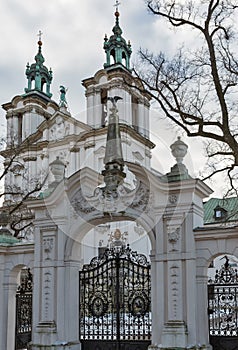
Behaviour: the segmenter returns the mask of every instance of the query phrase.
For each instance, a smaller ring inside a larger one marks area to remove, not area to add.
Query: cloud
[[[103,0],[89,0],[85,1],[71,0],[40,0],[26,0],[22,2],[15,0],[2,0],[0,18],[1,24],[0,33],[2,40],[1,45],[2,53],[0,57],[0,70],[5,71],[0,80],[0,100],[10,100],[14,95],[22,93],[26,84],[25,73],[26,62],[34,63],[34,57],[37,51],[37,34],[40,29],[43,33],[43,44],[42,48],[46,66],[52,68],[54,77],[52,84],[52,90],[57,101],[59,84],[66,82],[71,92],[70,101],[73,113],[79,113],[79,97],[84,100],[84,92],[81,86],[81,80],[94,75],[96,71],[102,68],[105,61],[105,54],[103,48],[103,40],[105,33],[110,37],[115,20],[114,15],[113,1],[107,3]],[[120,23],[125,40],[131,40],[133,53],[131,60],[135,60],[137,51],[141,47],[146,47],[152,50],[160,50],[168,42],[168,33],[166,29],[161,30],[160,21],[156,17],[149,14],[143,1],[130,0],[120,6]],[[12,84],[12,76],[15,76],[15,83]]]
[[[85,108],[84,90],[80,83],[83,79],[93,76],[97,70],[102,69],[105,61],[105,54],[103,48],[103,40],[105,33],[110,36],[115,22],[113,5],[115,1],[95,0],[26,0],[22,1],[16,0],[1,0],[0,24],[1,50],[0,61],[0,102],[5,103],[9,101],[16,95],[22,94],[27,84],[25,73],[26,62],[32,63],[37,50],[38,31],[42,29],[43,35],[42,39],[43,43],[42,48],[46,66],[53,69],[53,80],[52,85],[53,99],[59,101],[59,85],[64,84],[68,89],[67,98],[72,115],[81,115]],[[133,53],[131,61],[136,61],[136,53],[140,47],[147,48],[155,52],[166,49],[175,48],[173,33],[164,23],[161,19],[148,13],[144,0],[121,1],[120,10],[120,24],[123,31],[123,35],[126,40],[131,40]],[[157,130],[153,124],[159,139],[172,143],[176,139],[177,133],[167,128],[162,129],[160,124]],[[163,149],[164,153],[160,153],[160,163],[167,163],[163,170],[168,171],[173,164],[173,158],[168,165],[168,158],[164,156],[165,152],[170,152],[168,143]],[[187,34],[183,32],[178,41],[183,41]],[[0,111],[1,123],[4,119],[4,111]]]

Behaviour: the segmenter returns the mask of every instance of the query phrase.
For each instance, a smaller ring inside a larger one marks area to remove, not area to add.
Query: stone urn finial
[[[183,163],[183,159],[187,153],[188,146],[182,141],[180,137],[178,137],[176,141],[170,146],[172,154],[175,158],[177,162],[177,164],[181,164]]]
[[[186,167],[183,163],[184,158],[187,153],[188,146],[182,141],[180,137],[178,137],[176,141],[170,146],[172,154],[175,158],[176,159],[176,163],[171,169],[169,173],[167,173],[165,177],[168,182],[172,182],[177,181],[186,180],[191,178]]]
[[[54,175],[55,181],[57,183],[61,181],[64,177],[65,169],[65,164],[60,160],[58,156],[57,155],[56,160],[50,163],[50,169],[53,175]]]

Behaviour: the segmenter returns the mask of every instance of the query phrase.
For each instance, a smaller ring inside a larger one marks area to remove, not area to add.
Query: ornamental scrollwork
[[[82,192],[82,189],[79,189],[76,194],[75,194],[71,200],[71,203],[74,209],[77,213],[80,212],[87,214],[88,214],[96,210],[96,208],[89,203],[86,199]]]
[[[150,192],[148,186],[141,182],[139,182],[139,184],[136,189],[135,195],[133,201],[130,206],[132,208],[137,208],[142,211],[144,211],[146,208],[149,201],[150,196]]]
[[[129,297],[129,310],[134,317],[138,317],[143,316],[147,313],[149,312],[150,301],[149,300],[148,296],[145,291],[141,291],[137,290],[132,293],[131,294]]]
[[[230,262],[229,264],[229,259],[226,255],[221,259],[226,259],[226,262],[222,265],[220,269],[217,269],[215,275],[214,280],[210,279],[208,280],[209,284],[225,284],[223,285],[230,284],[238,284],[238,270],[231,267]]]
[[[83,270],[90,270],[95,268],[99,266],[105,262],[109,260],[112,260],[118,258],[123,258],[128,261],[141,266],[145,266],[146,267],[150,265],[150,264],[147,259],[147,257],[143,254],[139,254],[135,251],[132,251],[129,245],[129,244],[125,246],[122,245],[120,249],[117,249],[116,247],[108,249],[105,250],[104,254],[94,257],[90,262],[90,263],[83,266]]]
[[[105,294],[99,291],[93,294],[89,300],[89,310],[92,315],[96,317],[99,317],[104,315],[108,310],[108,303],[107,298]]]
[[[150,192],[148,187],[143,183],[139,181],[135,189],[130,190],[123,185],[119,185],[115,192],[110,192],[107,188],[103,187],[97,187],[94,192],[92,196],[88,196],[83,194],[82,189],[79,189],[70,201],[76,213],[90,214],[96,211],[103,213],[109,213],[111,214],[116,213],[125,212],[127,208],[137,209],[143,212],[145,211],[150,199]]]

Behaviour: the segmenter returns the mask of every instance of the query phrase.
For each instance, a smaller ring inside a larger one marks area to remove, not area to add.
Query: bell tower
[[[130,57],[132,52],[131,47],[130,41],[129,40],[127,44],[126,41],[122,36],[122,30],[120,27],[119,22],[119,18],[120,14],[117,6],[115,14],[115,25],[112,30],[113,33],[108,40],[107,35],[105,35],[104,42],[104,48],[106,55],[106,63],[104,64],[104,68],[108,69],[109,68],[115,68],[116,65],[121,65],[125,68],[130,71]]]
[[[50,88],[52,80],[52,70],[47,68],[44,64],[45,60],[42,53],[42,49],[41,30],[38,35],[39,36],[38,45],[38,51],[35,57],[35,62],[31,64],[27,64],[25,72],[28,84],[25,90],[24,94],[14,97],[11,102],[3,104],[3,108],[6,112],[6,116],[8,125],[7,130],[8,130],[7,141],[8,146],[18,146],[30,135],[36,132],[38,126],[58,108],[58,105],[51,99],[52,95]]]
[[[50,85],[52,81],[52,72],[51,68],[50,70],[45,66],[43,64],[45,60],[42,54],[42,45],[41,36],[42,34],[40,30],[39,32],[38,51],[35,57],[35,63],[31,64],[32,65],[27,64],[26,69],[26,75],[28,82],[28,87],[24,89],[26,93],[35,92],[39,92],[44,94],[51,99],[52,95],[50,91]]]
[[[149,139],[149,117],[150,97],[145,93],[140,90],[141,84],[138,78],[133,75],[130,65],[130,60],[132,52],[130,41],[126,41],[122,35],[122,30],[119,21],[120,14],[118,10],[118,1],[116,1],[115,24],[112,29],[113,34],[109,37],[106,35],[104,39],[104,43],[103,47],[106,55],[106,61],[103,66],[105,68],[100,70],[92,77],[84,80],[82,83],[86,90],[87,110],[87,124],[96,129],[104,128],[107,123],[108,97],[118,96],[122,98],[123,102],[118,105],[119,123],[131,128],[138,134],[144,138]]]

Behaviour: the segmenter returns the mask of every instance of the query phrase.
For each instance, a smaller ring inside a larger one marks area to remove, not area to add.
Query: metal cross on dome
[[[39,32],[37,35],[39,37],[39,41],[41,41],[41,38],[43,33],[42,33],[40,29]]]
[[[118,7],[121,3],[117,0],[116,1],[116,2],[114,6],[115,8],[116,6],[116,11],[118,11]]]

